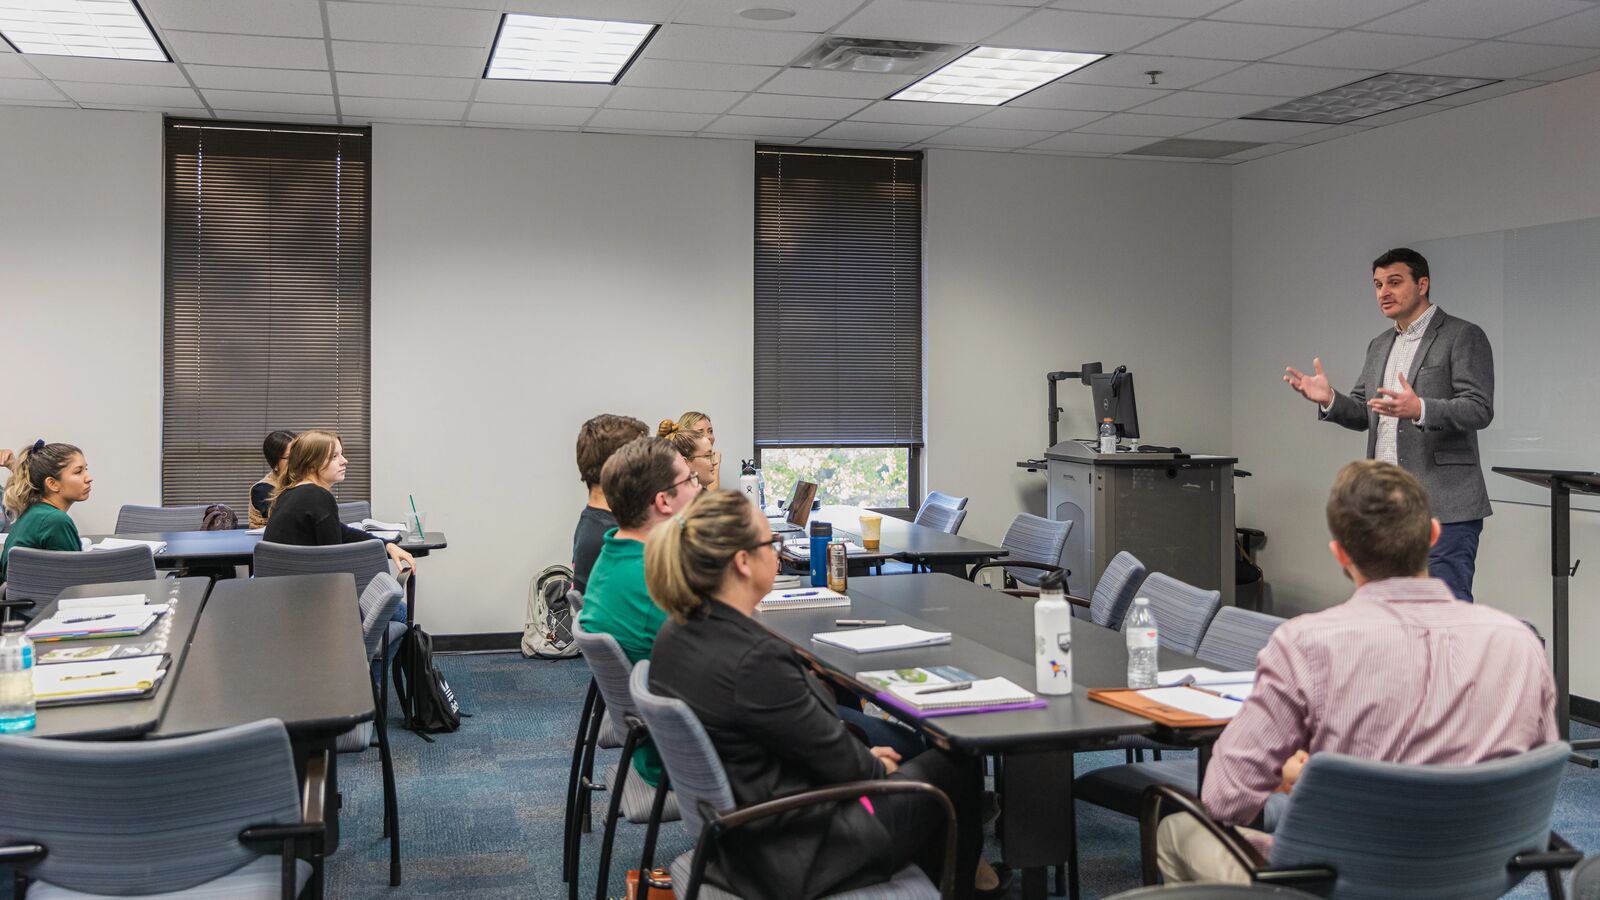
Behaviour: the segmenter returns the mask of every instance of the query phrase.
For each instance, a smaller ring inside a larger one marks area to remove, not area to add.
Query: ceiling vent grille
[[[793,67],[885,74],[926,74],[967,49],[965,45],[885,40],[851,37],[827,37],[793,63]]]

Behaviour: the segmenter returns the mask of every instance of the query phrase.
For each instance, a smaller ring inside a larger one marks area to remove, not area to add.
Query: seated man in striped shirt
[[[1339,472],[1326,507],[1333,556],[1358,588],[1346,603],[1283,623],[1259,655],[1254,693],[1217,741],[1201,794],[1206,809],[1218,822],[1240,826],[1255,820],[1272,792],[1291,789],[1308,755],[1327,751],[1408,764],[1467,764],[1515,755],[1556,739],[1553,677],[1537,636],[1522,621],[1490,607],[1457,601],[1444,581],[1428,577],[1428,553],[1440,530],[1419,480],[1396,465],[1371,460],[1350,463]],[[1169,881],[1248,881],[1242,866],[1187,813],[1166,817],[1157,833],[1158,864]],[[1266,854],[1270,854],[1271,836],[1246,828],[1238,830]]]

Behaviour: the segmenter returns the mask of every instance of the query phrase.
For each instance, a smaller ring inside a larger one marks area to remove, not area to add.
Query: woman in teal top
[[[89,497],[92,482],[83,453],[75,446],[63,443],[49,443],[39,440],[18,454],[13,465],[13,471],[4,493],[4,505],[7,511],[18,516],[5,537],[4,547],[0,552],[0,578],[4,577],[6,563],[13,546],[62,551],[80,551],[82,547],[76,526],[66,512],[72,505]]]

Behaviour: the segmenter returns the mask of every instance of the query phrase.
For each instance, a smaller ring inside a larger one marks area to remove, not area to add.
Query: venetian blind
[[[340,435],[349,464],[340,499],[368,499],[370,489],[369,308],[370,264],[370,130],[168,119],[165,130],[165,225],[162,504],[228,503],[244,518],[250,486],[267,470],[260,444],[270,430],[332,429]]]

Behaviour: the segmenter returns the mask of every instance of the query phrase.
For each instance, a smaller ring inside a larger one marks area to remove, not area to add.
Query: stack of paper
[[[787,590],[775,590],[765,596],[758,604],[757,609],[763,611],[783,609],[805,609],[835,607],[848,607],[851,603],[847,596],[824,587],[807,587]]]
[[[808,537],[786,542],[785,550],[794,556],[801,558],[810,558],[810,547]],[[845,542],[847,556],[863,555],[869,552],[861,545],[851,542]],[[881,551],[870,551],[876,553]]]
[[[132,697],[145,695],[154,689],[164,675],[167,656],[144,656],[110,662],[102,661],[75,662],[35,667],[31,670],[35,697],[40,705],[86,701],[116,697]]]
[[[59,610],[49,618],[33,623],[27,630],[27,635],[36,642],[92,638],[123,637],[140,635],[156,621],[158,615],[145,606],[114,609]]]
[[[1022,705],[1031,703],[1035,698],[1033,694],[1003,677],[996,677],[968,682],[970,688],[951,690],[948,686],[929,686],[905,684],[890,685],[888,693],[895,701],[919,711],[965,708],[984,708]]]
[[[1146,689],[1137,692],[1140,696],[1165,706],[1210,719],[1228,720],[1235,716],[1242,707],[1242,702],[1189,686]]]
[[[948,644],[951,640],[950,632],[932,632],[905,625],[884,626],[813,634],[814,641],[861,653],[876,652]]]
[[[394,523],[384,522],[369,518],[365,518],[359,524],[359,528],[366,531],[373,532],[386,532],[405,531],[407,526],[401,523]]]
[[[1227,698],[1243,702],[1251,695],[1255,674],[1254,670],[1223,672],[1205,667],[1163,670],[1158,673],[1158,684],[1163,687],[1192,685]]]
[[[148,546],[153,554],[160,554],[168,546],[162,541],[149,541],[108,537],[94,544],[88,549],[95,550],[112,550],[138,546]]]

